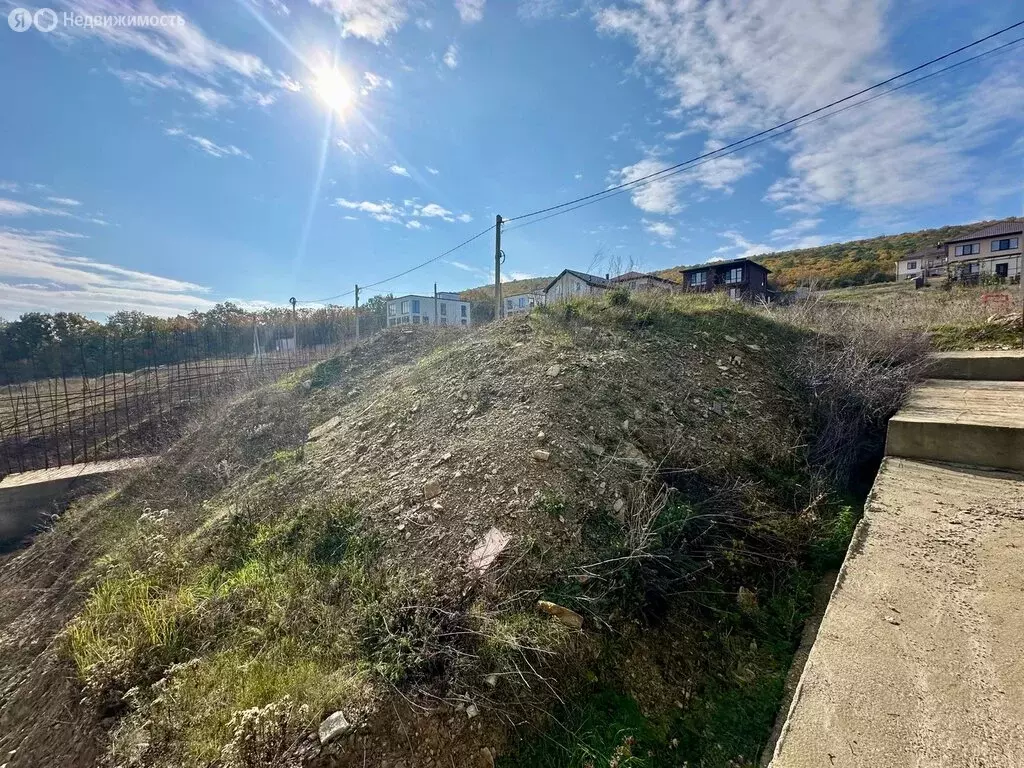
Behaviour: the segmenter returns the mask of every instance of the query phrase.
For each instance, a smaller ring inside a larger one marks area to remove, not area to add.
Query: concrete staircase
[[[1024,471],[1024,352],[957,352],[938,356],[933,371],[933,378],[917,389],[903,408],[889,423],[885,454],[890,456]]]
[[[1024,386],[1024,352],[975,352],[938,355],[931,378],[921,386],[889,424],[886,454],[813,644],[770,763],[773,768],[967,768],[1024,766],[1024,523]]]

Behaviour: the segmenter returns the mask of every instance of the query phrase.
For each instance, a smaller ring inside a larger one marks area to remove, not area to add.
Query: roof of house
[[[612,278],[611,277],[610,282],[624,282],[642,279],[651,279],[670,284],[674,284],[672,281],[653,273],[642,273],[635,271],[630,271]]]
[[[433,301],[435,297],[431,295],[407,294],[409,295],[398,296],[388,300],[389,303],[395,302],[408,299],[417,299]],[[453,301],[465,303],[471,303],[466,300],[460,298],[458,294],[452,293],[445,295],[439,292],[437,298],[442,301]]]
[[[552,280],[547,285],[544,289],[545,293],[564,275],[568,273],[578,278],[584,282],[594,287],[607,288],[610,282],[605,278],[569,269],[565,269]]]
[[[944,244],[933,248],[916,251],[900,257],[900,261],[915,260],[925,260],[931,258],[945,257],[946,251]]]
[[[948,241],[948,243],[955,243],[1004,235],[1017,234],[1024,232],[1024,222],[1016,221],[1001,222]]]
[[[682,274],[697,270],[715,267],[722,267],[746,264],[750,264],[765,270],[767,272],[771,272],[771,270],[759,263],[750,259],[744,258],[737,259],[707,262],[702,264],[696,265],[679,270]]]

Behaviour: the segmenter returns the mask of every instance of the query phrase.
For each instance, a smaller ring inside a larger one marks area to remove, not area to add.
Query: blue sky
[[[172,315],[227,299],[254,306],[325,297],[380,280],[432,257],[491,225],[497,213],[509,217],[634,179],[799,114],[1018,20],[1013,3],[858,0],[712,0],[576,2],[568,0],[222,0],[215,2],[52,0],[60,22],[53,31],[0,29],[0,66],[5,74],[0,134],[0,316],[12,318],[25,311],[80,311],[99,317],[122,308]],[[1022,213],[1024,54],[1020,46],[695,170],[503,235],[507,276],[553,275],[567,266],[602,273],[630,267],[650,269]],[[448,257],[372,291],[414,292],[471,287],[490,280],[494,241],[489,234]],[[65,25],[65,11],[91,16],[140,13],[175,17],[163,27]],[[3,13],[40,6],[1,0]],[[1019,29],[979,51],[1022,34]]]

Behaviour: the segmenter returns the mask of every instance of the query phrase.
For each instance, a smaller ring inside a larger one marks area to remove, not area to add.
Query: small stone
[[[497,686],[498,680],[498,675],[495,673],[491,673],[485,677],[485,682],[489,687],[493,688]]]
[[[544,432],[543,431],[539,431],[537,435],[537,440],[542,443],[546,441],[546,436]]]
[[[541,449],[533,450],[532,456],[535,460],[540,461],[548,461],[550,458],[550,452],[546,450]]]
[[[557,364],[553,364],[548,368],[546,372],[549,377],[554,377],[559,375],[561,371],[561,367]]]
[[[475,703],[470,703],[466,708],[466,713],[468,718],[471,719],[477,717],[479,714],[479,710]]]
[[[885,620],[892,625],[896,626],[900,626],[900,621],[895,618],[891,616],[887,616],[886,615]]]
[[[321,745],[325,745],[334,740],[347,733],[352,729],[352,725],[346,719],[342,712],[338,711],[325,718],[319,726],[318,733]]]
[[[555,618],[561,623],[566,626],[575,629],[581,629],[583,625],[583,617],[570,609],[548,601],[540,600],[537,604],[538,608],[543,612]]]
[[[489,748],[483,747],[480,751],[479,765],[483,768],[494,768],[495,764],[493,754]]]
[[[423,499],[428,500],[437,497],[441,492],[441,485],[439,481],[435,479],[433,479],[426,482],[423,487]]]
[[[739,340],[737,338],[730,335],[725,335],[724,337],[727,342],[731,343],[735,343]]]

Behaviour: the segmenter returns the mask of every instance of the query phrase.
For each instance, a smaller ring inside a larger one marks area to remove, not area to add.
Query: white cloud
[[[48,197],[47,200],[52,203],[62,206],[69,207],[76,207],[82,205],[81,201],[72,198],[64,197]]]
[[[676,228],[668,223],[657,221],[653,221],[645,218],[641,220],[645,230],[655,235],[664,239],[669,239],[675,236],[676,232]]]
[[[180,128],[169,128],[164,130],[166,135],[174,137],[182,137],[207,154],[217,158],[230,156],[241,157],[251,160],[251,156],[247,152],[232,144],[220,145],[205,137],[191,134]]]
[[[440,171],[432,167],[426,165],[426,169],[430,174],[435,175],[439,175]]]
[[[440,219],[446,222],[452,223],[456,221],[465,222],[471,221],[472,217],[466,213],[456,214],[436,203],[430,203],[423,205],[414,200],[404,200],[401,205],[388,201],[354,201],[343,198],[337,198],[334,202],[335,206],[364,213],[378,221],[388,223],[399,223],[409,226],[409,222],[419,219]],[[420,228],[414,225],[409,228]]]
[[[388,167],[388,171],[393,174],[405,177],[410,177],[409,171],[404,167],[396,163],[393,163]]]
[[[631,191],[631,201],[638,208],[648,213],[663,214],[674,214],[682,208],[678,198],[681,181],[680,174],[641,183]],[[634,164],[612,172],[612,180],[615,185],[634,182],[666,167],[665,161],[650,156]]]
[[[804,218],[795,221],[787,227],[779,228],[772,230],[770,234],[773,240],[786,239],[801,235],[815,228],[822,223],[823,219],[819,218]]]
[[[518,271],[502,272],[502,282],[506,282],[530,279],[537,277],[536,274]]]
[[[778,250],[778,249],[768,245],[749,241],[738,232],[734,231],[726,231],[720,235],[732,241],[732,245],[726,245],[719,248],[714,251],[716,253],[726,253],[733,252],[729,258],[749,258]]]
[[[561,12],[562,0],[519,0],[517,8],[517,13],[520,18],[527,20],[541,20],[553,18]]]
[[[391,80],[375,73],[367,71],[364,74],[364,84],[360,90],[361,94],[365,96],[371,93],[381,87],[392,88],[393,85]]]
[[[322,7],[332,13],[342,32],[343,37],[358,37],[376,44],[384,43],[390,34],[398,30],[406,20],[408,16],[406,0],[309,0],[313,5]]]
[[[71,216],[66,210],[47,208],[24,202],[11,199],[0,198],[0,216],[11,216],[13,217],[31,215],[40,215]]]
[[[637,47],[638,63],[664,79],[664,89],[677,101],[673,114],[717,143],[770,126],[857,90],[894,72],[888,51],[890,37],[898,27],[884,17],[891,4],[886,0],[835,3],[829,0],[646,0],[640,3],[602,9],[595,15],[600,31],[625,37]],[[1001,76],[990,76],[957,92],[938,86],[929,93],[905,91],[796,130],[778,147],[788,154],[789,174],[769,190],[767,200],[806,216],[827,205],[842,204],[863,212],[927,205],[984,185],[985,174],[976,169],[972,152],[994,136],[1008,137],[1019,134],[1024,115],[1012,106],[1024,99],[1024,83],[1016,75],[1024,64],[1024,56],[1018,50],[1000,61]],[[696,169],[705,187],[725,189],[753,167],[730,162],[743,156],[734,155]],[[949,185],[949,168],[957,168],[965,184]]]
[[[443,57],[443,62],[449,69],[453,69],[457,68],[459,63],[458,56],[458,48],[454,43],[449,45]]]
[[[213,88],[189,82],[170,73],[158,75],[140,70],[124,70],[112,69],[111,73],[127,85],[148,89],[169,90],[184,93],[192,98],[208,111],[213,112],[231,104],[231,99],[224,93]]]
[[[574,179],[577,180],[582,180],[583,178],[583,174],[582,172],[578,172],[574,174]]]
[[[80,237],[76,234],[59,231],[27,232],[23,230],[0,229],[0,314],[10,317],[29,311],[67,311],[111,313],[122,309],[134,309],[165,316],[212,307],[215,302],[203,296],[209,289],[197,284],[128,269],[76,255],[68,251],[62,240]]]
[[[485,4],[485,0],[455,0],[455,5],[461,19],[465,23],[469,24],[478,22],[483,19]]]
[[[405,223],[405,226],[408,228],[417,230],[423,228],[424,226],[421,221],[413,219],[415,220],[410,220]]]

